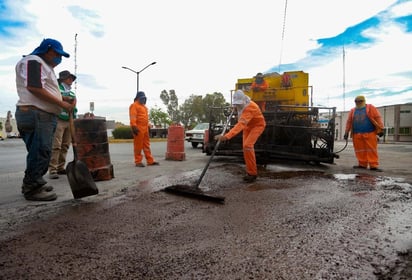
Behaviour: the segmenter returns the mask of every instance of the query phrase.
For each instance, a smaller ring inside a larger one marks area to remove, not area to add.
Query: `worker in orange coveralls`
[[[146,167],[142,162],[143,157],[142,154],[142,149],[146,159],[147,165],[159,165],[159,163],[155,161],[151,153],[150,147],[149,128],[149,123],[148,110],[145,104],[147,99],[144,92],[141,91],[137,92],[133,105],[132,103],[129,108],[129,112],[130,124],[134,138],[134,159],[136,167]]]
[[[379,168],[379,160],[377,146],[377,135],[382,138],[384,126],[380,113],[372,104],[366,104],[365,96],[356,96],[355,101],[356,107],[352,108],[349,113],[345,131],[344,139],[347,140],[350,131],[352,134],[354,150],[359,164],[352,167],[354,168],[361,169],[365,169],[369,166],[370,170],[381,172],[383,170]]]
[[[257,73],[253,82],[252,83],[251,88],[253,92],[263,92],[267,90],[268,88],[268,84],[266,80],[264,78],[262,73]],[[262,111],[262,112],[265,111],[266,102],[264,101],[257,101],[256,103],[258,104]]]
[[[215,136],[215,140],[226,141],[232,138],[242,131],[243,131],[243,152],[246,169],[247,174],[243,178],[245,182],[254,182],[257,178],[257,171],[256,158],[254,148],[254,146],[257,140],[264,131],[266,124],[264,117],[259,107],[255,102],[251,101],[249,97],[245,95],[242,90],[237,90],[234,94],[232,103],[236,109],[238,114],[238,122],[229,132],[224,135],[219,135]]]

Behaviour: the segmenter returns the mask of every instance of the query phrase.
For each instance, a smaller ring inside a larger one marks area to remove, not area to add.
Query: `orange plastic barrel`
[[[167,145],[166,160],[176,160],[180,161],[185,160],[184,141],[185,141],[184,136],[184,127],[178,124],[173,124],[168,128]]]
[[[94,181],[111,180],[114,176],[113,166],[110,160],[109,146],[107,132],[106,119],[89,119],[78,119],[74,120],[76,133],[75,138],[77,145],[77,151],[78,159],[86,164],[94,180]]]

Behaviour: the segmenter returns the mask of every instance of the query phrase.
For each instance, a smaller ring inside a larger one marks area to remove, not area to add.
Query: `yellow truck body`
[[[265,73],[264,78],[268,84],[268,89],[263,92],[253,92],[251,89],[251,85],[254,79],[255,78],[242,78],[237,80],[236,86],[236,90],[241,89],[254,101],[261,102],[266,102],[266,108],[276,105],[310,106],[310,95],[309,78],[308,73],[301,71],[291,71],[280,74],[275,72],[266,74]]]

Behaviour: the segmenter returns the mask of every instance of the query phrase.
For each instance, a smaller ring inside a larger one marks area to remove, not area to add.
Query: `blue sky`
[[[355,95],[366,95],[367,102],[379,106],[412,102],[412,1],[398,0],[310,0],[288,0],[283,31],[285,1],[263,0],[214,0],[204,1],[182,0],[134,0],[102,1],[78,0],[0,0],[0,116],[5,117],[8,110],[14,112],[17,99],[14,69],[16,63],[22,55],[30,53],[45,38],[58,39],[72,56],[55,69],[56,73],[66,69],[78,75],[76,89],[79,113],[89,112],[89,102],[95,102],[95,114],[111,119],[128,123],[128,107],[136,93],[136,74],[121,67],[125,66],[138,71],[154,61],[158,62],[144,70],[139,77],[139,88],[147,93],[149,107],[164,107],[159,97],[162,90],[175,90],[181,103],[190,95],[202,95],[220,91],[228,100],[238,78],[252,77],[258,72],[279,72],[301,70],[309,73],[310,84],[313,88],[314,105],[337,107],[339,111],[351,109]]]

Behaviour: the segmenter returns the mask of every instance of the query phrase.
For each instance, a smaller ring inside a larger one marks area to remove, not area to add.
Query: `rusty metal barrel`
[[[103,118],[79,118],[74,121],[76,133],[75,138],[77,145],[77,151],[78,159],[86,164],[94,180],[94,181],[111,180],[114,176],[113,166],[110,159],[109,146],[107,132],[106,120]]]
[[[168,128],[167,145],[166,160],[175,160],[180,161],[185,160],[184,141],[185,141],[184,136],[184,127],[178,124],[173,124]]]

